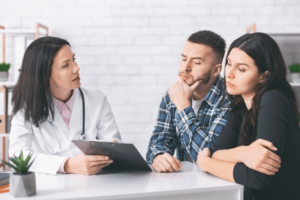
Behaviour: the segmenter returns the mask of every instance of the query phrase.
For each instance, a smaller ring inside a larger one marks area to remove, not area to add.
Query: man
[[[178,76],[178,81],[171,87],[163,98],[160,105],[157,121],[149,145],[147,155],[147,162],[152,165],[153,169],[158,172],[169,172],[178,171],[181,166],[180,161],[187,161],[196,162],[198,154],[206,147],[211,149],[223,127],[226,123],[230,109],[230,101],[227,95],[222,101],[224,90],[223,78],[219,75],[222,69],[222,62],[226,46],[224,39],[213,32],[209,31],[200,31],[191,35],[184,47]],[[173,157],[175,149],[177,149],[177,158]]]

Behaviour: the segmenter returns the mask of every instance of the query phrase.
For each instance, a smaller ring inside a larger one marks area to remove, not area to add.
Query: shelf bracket
[[[48,27],[37,22],[36,25],[36,39],[40,38],[39,37],[39,28],[44,28],[46,31],[46,36],[50,35],[49,34],[49,30]]]
[[[2,41],[3,49],[3,63],[5,63],[5,33],[3,33],[3,43]],[[5,29],[5,27],[0,25],[0,29]]]
[[[246,33],[250,33],[251,29],[254,34],[256,31],[256,24],[255,23],[247,27],[246,32]]]

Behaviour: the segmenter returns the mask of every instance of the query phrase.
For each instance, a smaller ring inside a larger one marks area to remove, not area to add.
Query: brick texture
[[[82,87],[102,90],[107,97],[113,110],[122,135],[125,142],[134,143],[144,157],[147,148],[148,142],[154,126],[158,108],[161,98],[176,79],[176,75],[179,67],[180,55],[183,46],[189,35],[198,30],[208,29],[216,32],[225,38],[228,47],[235,38],[245,33],[246,27],[253,23],[257,23],[257,30],[265,32],[279,32],[300,31],[300,0],[247,0],[243,1],[237,0],[107,0],[0,0],[0,24],[9,28],[35,28],[35,23],[39,22],[50,27],[50,35],[67,39],[71,44],[81,69]],[[6,61],[13,64],[14,41],[12,36],[7,36],[7,44]],[[2,50],[2,39],[0,45]]]

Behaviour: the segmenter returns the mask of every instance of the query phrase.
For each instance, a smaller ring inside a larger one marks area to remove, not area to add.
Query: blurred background
[[[9,86],[13,86],[17,80],[22,56],[26,48],[36,37],[36,27],[39,22],[38,37],[45,36],[47,27],[49,35],[63,38],[69,41],[76,56],[81,75],[82,87],[89,89],[99,89],[106,95],[115,115],[123,140],[129,143],[133,143],[144,157],[147,150],[148,143],[154,127],[160,101],[170,85],[175,81],[178,72],[181,52],[188,37],[193,33],[200,30],[211,30],[221,35],[226,41],[228,47],[234,39],[246,33],[246,28],[254,24],[257,32],[269,33],[279,44],[285,58],[287,66],[300,62],[300,0],[153,0],[0,0],[0,24],[4,29],[0,30],[0,43],[1,53],[5,43],[5,55],[0,54],[0,63],[4,61],[11,64],[7,81],[0,82],[1,86],[6,85],[9,92]],[[6,91],[7,97],[6,107],[0,106],[6,114],[10,116],[9,93]],[[1,158],[3,152],[3,143],[1,138],[0,145]],[[296,90],[298,85],[297,81],[291,80]],[[6,149],[9,143],[6,138]],[[4,32],[5,40],[1,39]],[[290,79],[290,73],[287,67],[288,74]]]

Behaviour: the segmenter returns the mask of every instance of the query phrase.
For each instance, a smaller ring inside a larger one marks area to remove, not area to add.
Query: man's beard
[[[204,84],[207,84],[210,80],[211,76],[210,78],[211,71],[210,69],[210,71],[206,73],[203,77],[196,80],[195,82],[202,80],[203,85]]]
[[[203,77],[197,79],[192,83],[187,85],[191,86],[198,81],[202,81],[201,84],[207,84],[210,80],[211,79],[210,75],[212,70],[209,70],[205,75],[204,73]],[[179,73],[179,75],[182,73],[184,74],[184,72],[183,72]]]

